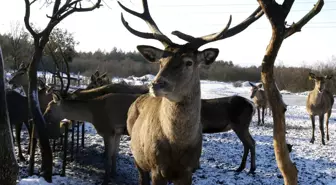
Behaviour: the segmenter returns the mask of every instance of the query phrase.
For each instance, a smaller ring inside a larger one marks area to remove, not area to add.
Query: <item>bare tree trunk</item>
[[[271,106],[274,124],[273,135],[274,150],[277,164],[284,178],[285,185],[296,185],[298,182],[298,172],[296,167],[292,162],[290,158],[286,142],[286,130],[285,115],[286,107],[282,99],[279,91],[275,83],[273,71],[275,60],[284,40],[295,33],[301,31],[301,28],[320,12],[324,4],[324,0],[319,0],[312,10],[307,13],[302,19],[288,27],[286,27],[286,18],[288,15],[295,0],[284,0],[283,4],[279,4],[273,0],[258,0],[259,3],[267,17],[272,27],[272,36],[263,59],[261,76],[267,98]]]
[[[297,174],[298,174],[296,166],[294,165],[289,157],[289,153],[287,148],[285,132],[286,131],[285,124],[285,114],[286,108],[282,100],[280,93],[275,84],[273,69],[275,60],[284,38],[284,34],[277,34],[273,31],[271,40],[265,55],[263,59],[261,76],[265,91],[272,109],[273,121],[274,122],[273,137],[274,150],[277,164],[284,178],[285,185],[294,185],[298,183]],[[279,33],[284,33],[283,31]]]
[[[49,141],[49,138],[46,132],[46,124],[41,112],[38,98],[37,85],[37,66],[38,62],[42,59],[42,53],[43,49],[39,47],[35,47],[35,52],[32,60],[30,64],[28,74],[29,78],[28,99],[30,107],[31,114],[33,118],[33,124],[36,124],[33,128],[37,128],[37,132],[39,139],[39,144],[41,152],[42,159],[41,174],[47,182],[52,182],[52,153]],[[35,133],[35,129],[31,132]],[[34,160],[34,156],[32,159]],[[33,147],[35,146],[30,146]]]
[[[2,102],[0,106],[0,162],[0,184],[7,185],[15,185],[17,178],[19,170],[17,162],[15,157],[14,150],[13,138],[10,126],[7,108],[6,96],[4,76],[4,63],[1,48],[0,49],[0,102]]]

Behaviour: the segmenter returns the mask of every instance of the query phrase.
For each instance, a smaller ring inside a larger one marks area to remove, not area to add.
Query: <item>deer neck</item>
[[[28,84],[26,85],[22,85],[22,87],[26,96],[28,97]]]
[[[193,142],[198,142],[197,137],[201,134],[200,113],[201,102],[200,95],[200,84],[198,79],[191,93],[185,96],[181,102],[173,102],[165,98],[161,98],[160,117],[160,122],[164,133],[171,143],[182,145],[189,145]]]
[[[62,100],[61,105],[60,104],[64,118],[72,120],[77,120],[91,122],[92,124],[92,114],[89,107],[89,102],[85,101],[69,100]]]
[[[321,91],[321,92],[317,89],[319,88],[315,88],[312,92],[313,98],[313,102],[316,106],[316,104],[320,104],[322,103],[322,99],[324,92],[324,90]]]

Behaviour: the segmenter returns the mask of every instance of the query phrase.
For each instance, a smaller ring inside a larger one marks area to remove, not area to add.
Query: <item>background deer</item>
[[[142,38],[153,39],[159,40],[166,48],[163,50],[150,46],[141,45],[136,47],[148,62],[160,62],[160,68],[158,73],[150,86],[150,93],[140,96],[131,106],[128,113],[127,126],[127,130],[131,137],[131,148],[139,174],[139,184],[149,184],[149,172],[151,172],[152,184],[166,184],[168,180],[176,184],[191,184],[192,172],[198,165],[202,147],[202,128],[200,115],[201,111],[199,64],[210,65],[216,58],[219,52],[218,49],[210,48],[202,51],[198,51],[199,47],[210,42],[220,40],[238,33],[244,29],[262,15],[262,11],[259,9],[244,22],[229,30],[231,19],[231,15],[227,25],[223,30],[217,33],[198,38],[176,31],[173,34],[188,42],[183,45],[179,45],[173,42],[161,32],[152,18],[149,12],[147,0],[142,0],[144,12],[140,14],[129,9],[118,2],[121,7],[127,12],[144,20],[151,29],[153,33],[146,33],[137,31],[130,27],[122,15],[122,21],[127,30],[133,34]]]
[[[29,117],[28,104],[28,98],[15,91],[10,89],[6,89],[6,93],[7,105],[8,113],[11,126],[14,125],[15,127],[15,139],[17,144],[18,150],[18,159],[21,161],[25,161],[25,158],[23,157],[21,143],[21,136],[22,124],[24,123],[28,131],[30,137],[30,128],[28,124]]]
[[[250,82],[249,83],[252,87],[251,91],[251,95],[250,98],[254,100],[253,101],[256,106],[258,114],[258,126],[261,122],[260,117],[260,109],[262,110],[261,113],[262,120],[262,124],[264,124],[264,121],[265,109],[269,108],[269,107],[266,95],[263,89],[260,88],[262,88],[262,84],[256,85]],[[271,114],[271,110],[269,110],[270,115]]]
[[[98,134],[102,136],[104,140],[105,150],[105,175],[103,184],[107,184],[111,173],[115,175],[116,169],[116,157],[118,150],[120,138],[121,134],[125,134],[125,127],[127,116],[127,112],[129,107],[139,95],[135,94],[124,94],[112,93],[90,99],[84,100],[68,99],[60,95],[56,91],[53,95],[53,101],[50,102],[44,114],[46,121],[53,123],[59,123],[64,118],[75,120],[87,121],[93,124]]]
[[[325,143],[324,136],[325,138],[324,130],[324,126],[323,124],[324,120],[324,116],[326,116],[326,124],[327,140],[329,140],[329,133],[328,129],[329,119],[331,115],[332,107],[334,103],[334,99],[333,96],[325,87],[326,80],[330,80],[332,77],[332,75],[321,76],[317,76],[313,73],[309,73],[309,78],[315,81],[315,85],[314,89],[308,94],[306,105],[306,108],[311,120],[312,124],[312,137],[310,143],[314,143],[315,139],[314,135],[315,129],[315,116],[318,115],[319,117],[319,128],[320,128],[322,144],[325,145]]]

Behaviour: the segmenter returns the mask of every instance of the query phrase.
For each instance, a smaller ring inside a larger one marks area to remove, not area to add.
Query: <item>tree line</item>
[[[137,51],[123,51],[115,47],[110,51],[103,51],[99,49],[93,52],[76,52],[74,48],[79,43],[74,39],[73,35],[66,30],[56,28],[50,36],[50,41],[44,52],[42,60],[37,69],[43,71],[56,72],[56,67],[54,62],[63,56],[52,56],[51,52],[58,54],[58,45],[66,52],[69,63],[70,72],[75,73],[79,73],[86,76],[90,76],[94,71],[98,69],[105,72],[110,76],[127,77],[132,75],[137,76],[142,76],[146,74],[156,74],[158,70],[159,66],[148,63]],[[333,56],[329,61],[323,62],[317,62],[313,65],[303,65],[299,67],[290,67],[282,65],[275,66],[274,70],[275,80],[278,86],[279,90],[286,90],[292,92],[301,92],[313,89],[313,82],[308,77],[308,73],[312,71],[318,74],[333,74],[335,77],[326,85],[335,95],[336,93],[336,63],[336,57]],[[243,67],[231,61],[218,60],[210,66],[201,66],[201,79],[228,82],[246,81],[259,82],[260,80],[261,66],[255,66]],[[13,70],[17,69],[21,62],[29,63],[33,50],[32,42],[27,33],[20,29],[17,29],[16,32],[12,32],[4,34],[0,34],[0,41],[2,44],[5,62],[5,66],[7,70]],[[239,82],[234,85],[239,86]]]

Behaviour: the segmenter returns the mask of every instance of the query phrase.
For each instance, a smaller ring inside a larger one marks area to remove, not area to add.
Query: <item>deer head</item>
[[[251,99],[255,97],[253,96],[256,96],[256,93],[261,90],[262,86],[262,84],[260,84],[256,85],[250,82],[248,83],[252,86],[251,93],[250,99],[251,97]]]
[[[332,77],[332,75],[320,76],[315,75],[315,74],[310,72],[309,74],[309,78],[310,80],[314,80],[315,84],[315,85],[314,89],[318,90],[319,94],[320,93],[325,89],[325,86],[326,80],[330,80]]]
[[[137,46],[138,51],[141,53],[146,60],[152,63],[159,63],[160,67],[159,71],[154,79],[149,86],[150,94],[155,97],[165,97],[171,101],[178,102],[189,95],[194,93],[192,87],[199,83],[199,68],[200,64],[209,65],[214,62],[220,50],[213,48],[209,48],[199,52],[198,48],[205,44],[230,37],[240,32],[246,28],[252,23],[263,15],[263,13],[260,7],[249,17],[240,24],[230,29],[229,29],[231,22],[231,15],[228,22],[224,29],[217,33],[195,38],[195,37],[176,31],[171,33],[188,42],[182,45],[174,43],[165,35],[161,32],[151,16],[148,7],[147,0],[142,1],[144,12],[142,13],[136,12],[127,8],[118,2],[122,9],[131,14],[144,20],[152,31],[152,33],[141,32],[134,29],[128,25],[121,13],[121,20],[126,29],[136,36],[147,39],[154,39],[159,41],[163,44],[165,48],[161,49],[146,45],[141,45]]]
[[[52,92],[52,99],[48,104],[47,108],[45,110],[44,115],[43,115],[46,120],[51,123],[60,123],[61,119],[63,119],[64,118],[63,113],[61,108],[59,108],[62,100],[61,94],[60,96],[59,92]]]
[[[28,68],[29,67],[24,64],[25,63],[21,63],[19,68],[18,71],[17,71],[13,73],[11,79],[7,82],[15,88],[19,86],[28,87],[28,82],[29,84],[27,72]]]
[[[98,70],[97,69],[95,73],[91,75],[90,82],[87,87],[87,89],[92,89],[98,87],[105,86],[103,85],[111,84],[111,82],[106,73],[104,73],[101,75],[100,75]]]

